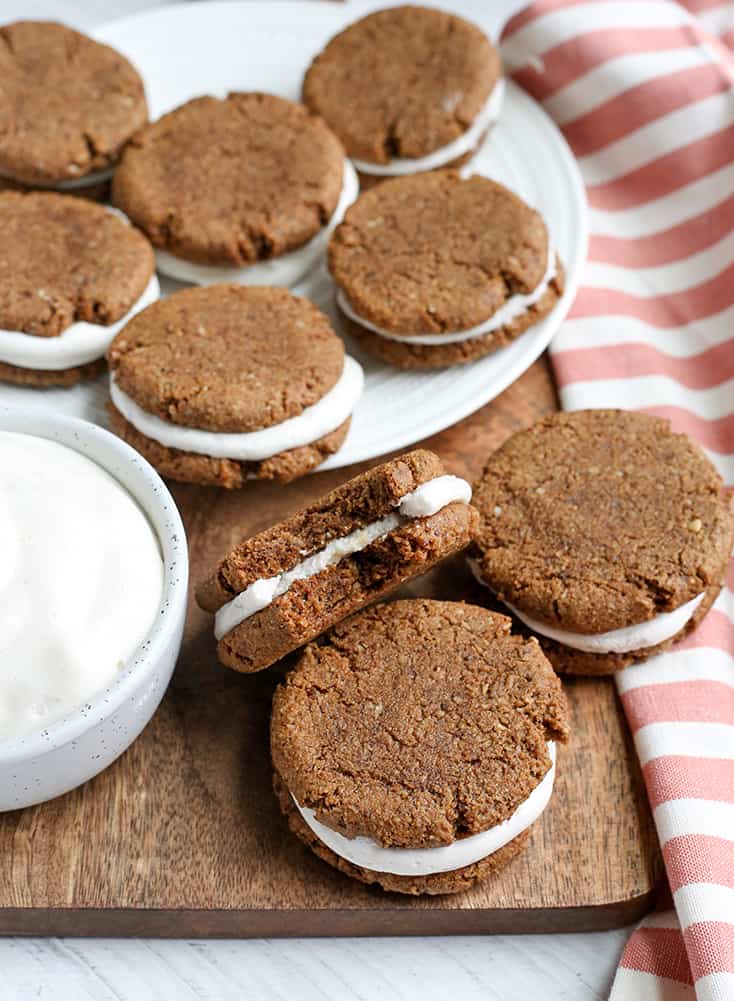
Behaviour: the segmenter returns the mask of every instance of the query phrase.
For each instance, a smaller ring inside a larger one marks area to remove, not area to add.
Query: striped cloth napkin
[[[698,440],[730,486],[734,484],[734,54],[734,3],[689,0],[683,5],[667,0],[540,0],[514,17],[503,31],[502,49],[508,71],[555,119],[578,158],[589,196],[591,237],[589,260],[580,292],[550,351],[564,408],[615,407],[643,410],[669,418],[674,428]],[[698,631],[670,652],[619,673],[616,681],[640,759],[662,849],[673,901],[641,923],[625,948],[612,991],[612,1001],[732,1001],[734,990],[734,568],[727,587]]]

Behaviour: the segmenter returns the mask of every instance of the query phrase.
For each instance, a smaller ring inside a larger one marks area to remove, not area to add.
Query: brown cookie
[[[21,333],[48,340],[50,346],[78,321],[109,327],[124,317],[142,296],[155,272],[152,248],[144,237],[116,214],[93,202],[58,193],[0,191],[0,330]],[[19,367],[14,356],[3,354],[3,343],[0,338],[0,380],[29,385],[69,385],[100,372],[100,360],[93,359],[58,370]]]
[[[553,265],[548,233],[541,216],[505,187],[479,175],[464,179],[449,170],[387,181],[363,194],[347,211],[329,243],[329,267],[338,287],[340,308],[360,327],[359,340],[382,359],[406,368],[424,368],[475,360],[508,342],[549,313],[563,290],[563,268]],[[477,337],[472,329],[490,320],[504,307],[497,329]],[[463,339],[444,340],[459,337],[467,330],[471,335]]]
[[[291,421],[304,417],[359,366],[345,356],[343,343],[334,333],[326,316],[307,300],[293,296],[284,289],[223,285],[182,290],[137,315],[114,339],[107,356],[113,376],[112,394],[114,427],[168,477],[237,488],[249,477],[277,478],[286,481],[309,471],[340,446],[348,430],[349,407],[340,414],[330,409],[309,441],[299,443],[293,436]],[[276,447],[273,453],[252,455],[218,454],[222,434],[244,436],[270,430],[285,447]]]
[[[485,833],[511,818],[551,769],[548,741],[565,741],[568,736],[567,708],[560,685],[536,641],[511,635],[509,619],[473,605],[417,599],[377,605],[336,626],[321,643],[310,645],[274,697],[270,743],[277,781],[301,807],[313,811],[313,819],[346,839],[366,838],[382,849],[424,849],[454,846],[461,850],[463,839]],[[414,877],[393,875],[383,882],[383,873],[372,870],[368,879],[405,892],[448,892],[464,888],[495,869],[490,856],[452,872],[423,875],[417,885]],[[311,832],[309,844],[322,842],[304,816]],[[333,861],[334,849],[326,848],[325,861]],[[506,858],[520,848],[509,843]],[[358,871],[368,868],[351,861]],[[288,813],[287,797],[280,797]]]
[[[257,583],[290,573],[325,550],[339,545],[338,559],[310,566],[310,576],[290,580],[288,588],[220,635],[217,650],[223,664],[246,673],[262,670],[292,651],[315,638],[337,622],[427,570],[441,559],[467,546],[476,526],[476,512],[468,503],[469,485],[453,477],[441,481],[449,488],[436,510],[421,516],[400,515],[400,501],[429,483],[433,491],[446,474],[439,457],[429,451],[417,450],[362,473],[288,519],[241,543],[223,559],[212,575],[197,587],[197,600],[202,608],[215,613]],[[361,533],[353,552],[343,541],[356,533]],[[379,531],[371,532],[370,526],[378,524]]]
[[[541,641],[556,669],[585,674],[609,673],[666,648],[699,623],[720,590],[731,549],[734,524],[730,500],[713,465],[686,436],[673,434],[667,421],[641,413],[605,410],[556,414],[511,437],[488,461],[474,499],[482,517],[482,530],[471,550],[480,576],[501,601],[509,603],[537,634],[551,630]],[[696,599],[700,602],[681,621],[660,619]],[[668,622],[678,626],[670,636],[657,631]],[[609,639],[606,634],[633,627],[639,630]],[[561,630],[563,641],[552,633]]]
[[[404,6],[375,12],[354,23],[332,39],[309,67],[303,83],[303,102],[328,123],[342,141],[349,155],[372,164],[388,164],[393,158],[421,158],[456,140],[470,127],[486,103],[502,72],[499,53],[479,28],[457,16],[428,8]]]
[[[82,179],[114,166],[125,143],[136,130],[146,123],[148,115],[143,83],[135,68],[119,52],[61,24],[50,22],[20,21],[0,28],[0,77],[3,81],[0,102],[0,174],[27,185],[54,186]]]
[[[272,258],[302,246],[325,226],[337,206],[343,182],[344,156],[341,144],[325,124],[300,105],[273,95],[258,93],[232,93],[225,99],[206,97],[193,99],[142,130],[128,146],[113,182],[113,200],[148,235],[154,245],[188,261],[216,265],[241,266]]]

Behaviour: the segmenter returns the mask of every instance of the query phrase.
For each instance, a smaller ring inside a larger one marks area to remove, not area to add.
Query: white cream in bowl
[[[149,633],[160,605],[163,587],[163,564],[159,543],[147,518],[132,497],[108,472],[82,454],[56,442],[18,432],[0,431],[0,620],[0,741],[41,730],[86,702],[114,679]]]
[[[170,680],[180,649],[187,603],[188,557],[184,527],[171,495],[154,469],[126,443],[100,427],[81,420],[40,413],[27,408],[0,408],[0,811],[27,807],[68,792],[110,766],[140,734],[156,711]]]

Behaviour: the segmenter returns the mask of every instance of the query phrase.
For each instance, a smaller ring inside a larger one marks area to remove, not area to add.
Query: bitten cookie
[[[299,104],[264,93],[234,93],[223,99],[200,97],[186,103],[139,132],[127,148],[113,185],[113,200],[146,233],[156,248],[159,270],[179,280],[200,284],[231,282],[250,285],[292,285],[323,258],[330,233],[358,192],[358,181],[338,139],[323,122]]]
[[[556,762],[555,743],[568,740],[567,706],[559,681],[535,640],[510,635],[510,619],[470,604],[416,600],[380,604],[335,627],[319,644],[309,645],[274,697],[271,727],[271,745],[276,793],[292,831],[322,859],[351,877],[409,895],[458,892],[490,876],[519,852],[551,796]]]
[[[197,599],[202,608],[216,613],[215,626],[219,657],[223,664],[246,673],[260,670],[313,639],[340,620],[429,569],[441,559],[467,546],[475,530],[478,516],[469,503],[471,489],[465,480],[446,474],[440,459],[431,452],[420,450],[406,454],[355,477],[295,515],[240,544],[223,559],[211,577],[197,588]]]
[[[556,304],[563,290],[563,272],[542,217],[504,186],[478,175],[463,179],[455,172],[442,171],[388,181],[360,196],[335,231],[329,245],[329,267],[337,286],[337,305],[350,333],[371,353],[387,363],[406,369],[433,369],[476,360],[505,345],[545,317]]]
[[[731,551],[734,528],[731,500],[712,464],[686,436],[673,433],[667,421],[641,413],[609,410],[591,410],[556,414],[511,437],[488,461],[473,499],[482,517],[481,530],[471,551],[477,575],[538,639],[557,671],[579,674],[608,674],[664,650],[698,625],[720,592]]]
[[[144,236],[113,211],[89,201],[58,193],[0,191],[0,380],[30,386],[69,386],[104,369],[104,354],[115,334],[131,317],[159,296],[152,249]]]
[[[342,445],[364,381],[361,367],[349,356],[325,316],[313,304],[282,289],[221,285],[179,291],[140,314],[115,337],[108,354],[111,376],[111,416],[113,428],[165,476],[178,480],[236,488],[253,478],[277,479],[285,483],[315,468]]]
[[[148,112],[142,80],[132,65],[119,52],[61,24],[50,22],[22,21],[0,27],[0,76],[3,86],[0,95],[0,174],[22,185],[80,190],[108,181],[122,148],[134,132],[147,122]]]
[[[399,6],[369,14],[334,37],[312,63],[304,77],[303,102],[329,124],[342,141],[362,178],[368,182],[384,177],[412,174],[448,166],[457,166],[469,159],[500,115],[504,86],[499,52],[479,28],[460,17],[433,9],[414,6]]]

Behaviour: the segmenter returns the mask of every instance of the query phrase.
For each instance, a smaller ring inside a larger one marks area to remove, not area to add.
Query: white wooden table
[[[230,1001],[353,1001],[448,1001],[533,1001],[540,998],[558,1001],[589,1001],[606,998],[628,929],[605,933],[461,938],[205,941],[26,939],[0,939],[0,1001]],[[0,23],[22,18],[54,18],[86,31],[109,19],[159,5],[155,0],[0,0]],[[445,0],[437,5],[468,13],[491,2],[499,25],[524,4],[523,0]],[[369,3],[353,0],[355,8]]]

